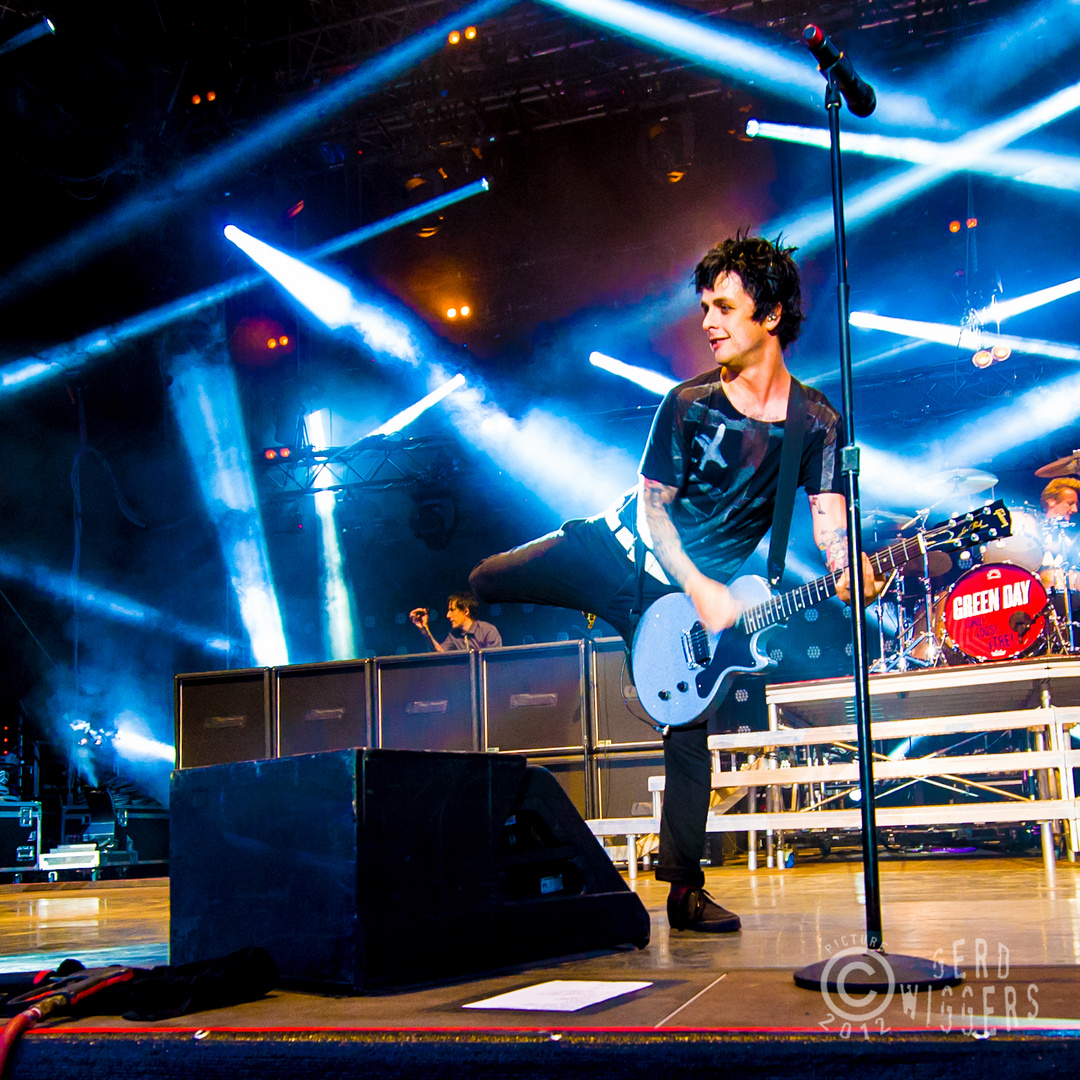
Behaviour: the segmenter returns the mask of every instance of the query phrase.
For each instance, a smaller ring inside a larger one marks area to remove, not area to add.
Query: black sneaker
[[[702,888],[672,888],[667,901],[667,911],[670,926],[674,929],[711,933],[726,933],[740,930],[741,924],[739,916],[718,905]]]

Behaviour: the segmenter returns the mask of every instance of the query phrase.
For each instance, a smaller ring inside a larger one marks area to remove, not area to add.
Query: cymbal
[[[945,552],[935,550],[927,553],[927,558],[930,577],[935,578],[941,577],[951,569],[953,564],[951,556]],[[924,568],[922,556],[917,556],[903,565],[902,572],[906,577],[919,576],[923,573]]]
[[[874,509],[863,512],[863,524],[869,526],[896,526],[910,520],[910,515],[901,514],[881,509]]]
[[[1071,455],[1057,459],[1050,463],[1041,467],[1035,471],[1035,476],[1042,478],[1057,478],[1080,474],[1080,450],[1075,450]]]
[[[988,472],[970,468],[958,468],[931,476],[927,482],[928,486],[940,490],[945,490],[950,494],[973,494],[989,489],[998,483],[998,477]]]

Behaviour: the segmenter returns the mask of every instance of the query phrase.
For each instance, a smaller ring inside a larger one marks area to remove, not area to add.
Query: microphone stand
[[[829,125],[839,326],[840,363],[844,424],[844,444],[841,462],[847,506],[854,680],[866,917],[866,950],[844,950],[794,973],[795,984],[824,993],[860,990],[868,994],[883,992],[891,998],[897,984],[921,987],[954,985],[963,979],[951,970],[924,958],[885,954],[883,943],[878,857],[866,624],[866,606],[863,589],[861,518],[859,499],[859,454],[855,436],[845,225],[844,221],[839,119],[842,97],[834,65],[823,71],[827,82],[825,102]],[[932,613],[927,611],[928,629]]]

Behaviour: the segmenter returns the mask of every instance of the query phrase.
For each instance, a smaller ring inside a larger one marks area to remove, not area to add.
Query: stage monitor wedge
[[[543,958],[649,942],[649,918],[551,774],[515,755],[357,749],[175,771],[172,782],[170,961],[177,965],[259,944],[271,952],[286,984],[362,992],[458,977]]]

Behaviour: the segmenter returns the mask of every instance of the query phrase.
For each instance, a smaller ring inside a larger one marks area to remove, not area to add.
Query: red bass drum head
[[[943,614],[948,643],[965,656],[976,662],[1017,658],[1036,648],[1044,636],[1047,595],[1041,581],[1020,566],[1009,564],[985,564],[969,570],[954,583],[947,594]]]

